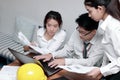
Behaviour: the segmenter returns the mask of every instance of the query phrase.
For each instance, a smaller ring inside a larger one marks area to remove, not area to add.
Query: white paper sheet
[[[29,45],[32,49],[39,53],[41,52],[40,48],[36,46],[30,45]]]
[[[20,66],[3,66],[3,67],[0,72],[0,80],[16,80],[17,71],[19,67]]]
[[[70,66],[57,66],[68,71],[73,72],[80,73],[84,74],[90,71],[94,68],[96,67],[90,67],[79,65],[72,65]]]
[[[30,43],[30,41],[26,38],[28,37],[24,37],[26,36],[21,32],[18,32],[18,37],[20,40],[21,41],[26,45],[29,45]]]
[[[0,70],[0,80],[12,80],[14,79],[10,79],[10,76],[4,72],[1,72]]]
[[[30,41],[29,41],[25,35],[21,32],[19,32],[18,35],[18,37],[22,43],[23,42],[26,46],[27,45],[37,52],[41,53],[39,52],[41,52],[39,47],[31,45]]]

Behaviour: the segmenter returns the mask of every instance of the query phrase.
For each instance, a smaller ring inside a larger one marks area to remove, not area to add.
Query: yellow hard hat
[[[47,78],[45,74],[44,73],[43,69],[38,65],[34,63],[29,63],[22,65],[19,69],[18,67],[17,76],[17,80],[47,80]]]

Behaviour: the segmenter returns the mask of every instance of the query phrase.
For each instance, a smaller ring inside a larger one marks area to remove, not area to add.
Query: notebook
[[[10,48],[7,49],[17,58],[15,59],[18,59],[21,63],[25,64],[26,63],[35,63],[41,66],[47,76],[50,76],[60,71],[61,70],[63,69],[59,68],[55,68],[57,69],[49,67],[48,64],[49,60],[48,62],[42,62],[44,61],[40,60],[39,61],[34,59],[19,52],[17,52],[17,51]]]

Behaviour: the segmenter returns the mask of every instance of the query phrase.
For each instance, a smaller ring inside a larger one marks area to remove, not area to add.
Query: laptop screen
[[[47,76],[50,76],[60,71],[61,70],[63,69],[59,68],[56,68],[58,69],[52,68],[51,69],[48,65],[48,62],[44,62],[41,60],[39,61],[32,58],[23,54],[12,49],[8,48],[11,53],[16,57],[16,60],[17,58],[20,62],[25,64],[26,63],[35,63],[39,65],[43,68],[44,71]]]

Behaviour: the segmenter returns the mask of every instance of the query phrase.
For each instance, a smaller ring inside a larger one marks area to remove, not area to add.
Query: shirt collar
[[[46,30],[47,29],[42,28],[40,32],[39,34],[38,32],[38,36],[43,37]],[[59,30],[58,30],[55,35],[54,35],[52,39],[56,40],[57,39],[58,39]]]
[[[53,37],[54,41],[55,40],[59,39],[59,35],[61,30],[58,30]]]
[[[96,33],[92,39],[90,41],[91,44],[95,44],[95,43],[98,39],[100,36],[103,36],[101,35],[100,34],[96,32]]]
[[[94,44],[97,39],[96,34],[90,41],[91,44]]]
[[[112,18],[112,16],[108,15],[105,20],[101,23],[100,27],[104,32],[106,30],[107,26],[111,20]]]

